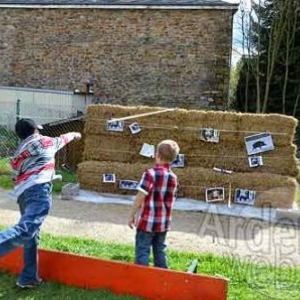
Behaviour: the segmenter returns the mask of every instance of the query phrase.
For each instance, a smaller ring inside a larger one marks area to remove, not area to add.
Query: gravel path
[[[173,249],[196,252],[208,252],[220,255],[228,255],[245,260],[260,263],[270,263],[278,266],[285,265],[300,265],[300,229],[295,227],[270,224],[261,221],[193,212],[174,211],[172,229],[168,235],[168,246]],[[104,241],[133,244],[135,232],[127,226],[127,218],[129,214],[130,206],[126,205],[104,204],[98,204],[82,202],[61,200],[55,196],[52,212],[43,225],[43,231],[55,235],[91,238]],[[18,205],[0,192],[0,225],[12,225],[19,219]]]

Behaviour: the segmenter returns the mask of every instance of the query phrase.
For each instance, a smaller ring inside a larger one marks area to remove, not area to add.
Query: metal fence
[[[30,104],[22,105],[22,100],[17,100],[13,102],[0,102],[0,161],[5,160],[13,155],[15,150],[20,142],[14,131],[14,128],[17,120],[24,117],[34,119],[35,121],[43,126],[43,130],[40,131],[42,135],[45,135],[53,137],[61,135],[61,134],[74,131],[83,133],[84,125],[84,112],[72,109],[68,106],[56,105],[43,107],[42,105],[36,105]],[[61,165],[65,165],[69,166],[70,170],[75,170],[78,163],[82,161],[83,147],[83,140],[74,145],[70,144],[57,153],[56,160],[57,168],[60,168]]]

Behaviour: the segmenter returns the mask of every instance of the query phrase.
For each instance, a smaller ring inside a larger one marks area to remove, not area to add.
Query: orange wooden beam
[[[140,266],[133,264],[94,258],[77,255],[62,252],[43,250],[39,250],[39,262],[40,274],[45,281],[55,281],[67,285],[90,289],[106,289],[118,294],[127,294],[142,297],[145,299],[152,299],[169,300],[173,299],[192,300],[226,300],[228,281],[221,278],[200,275],[148,267]],[[21,272],[23,256],[21,247],[8,255],[0,259],[0,269],[17,274]]]

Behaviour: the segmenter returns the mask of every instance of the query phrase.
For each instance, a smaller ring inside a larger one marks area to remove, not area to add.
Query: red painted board
[[[183,300],[226,300],[228,281],[221,278],[160,269],[151,267],[144,267],[133,264],[82,256],[63,252],[44,250],[39,250],[39,260],[40,274],[43,279],[49,281],[54,281],[73,286],[90,289],[107,289],[112,291],[117,294],[128,294],[141,297],[145,299],[166,300],[180,299]],[[20,272],[22,265],[22,249],[21,248],[0,259],[0,269],[8,271],[16,274]]]

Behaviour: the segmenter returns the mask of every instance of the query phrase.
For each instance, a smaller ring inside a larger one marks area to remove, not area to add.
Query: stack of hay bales
[[[238,188],[257,191],[255,206],[261,207],[267,205],[272,207],[291,208],[296,196],[298,167],[297,168],[296,148],[293,142],[297,122],[294,118],[281,115],[274,115],[245,114],[228,112],[192,111],[181,109],[161,114],[125,121],[124,132],[115,132],[107,131],[106,124],[108,119],[128,116],[162,109],[155,107],[128,107],[105,105],[95,105],[88,108],[85,121],[85,142],[84,161],[79,166],[78,171],[80,184],[82,188],[103,192],[116,193],[131,193],[126,190],[119,190],[118,185],[118,180],[139,180],[143,171],[153,164],[153,159],[144,157],[139,154],[143,143],[157,145],[162,139],[173,139],[177,141],[186,160],[185,167],[172,169],[178,176],[180,184],[179,197],[205,200],[205,188],[225,187],[225,198],[228,202],[230,194],[233,202],[234,190]],[[262,153],[264,165],[257,168],[250,168],[245,143],[245,137],[262,132],[269,132],[272,136],[275,150]],[[211,143],[200,140],[200,128],[213,128],[220,131],[220,138],[219,143]],[[102,175],[106,173],[115,173],[117,179],[117,183],[103,183]],[[127,126],[136,121],[142,129],[138,134],[132,134]],[[232,170],[232,174],[215,173],[213,167]]]

